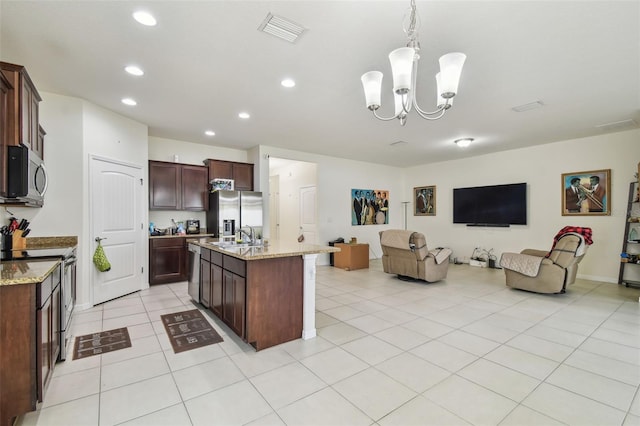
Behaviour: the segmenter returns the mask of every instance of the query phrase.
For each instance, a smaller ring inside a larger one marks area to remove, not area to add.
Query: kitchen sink
[[[226,241],[222,242],[210,242],[209,244],[222,248],[230,249],[239,248],[247,248],[260,247],[264,246],[261,244],[239,243],[232,241]]]

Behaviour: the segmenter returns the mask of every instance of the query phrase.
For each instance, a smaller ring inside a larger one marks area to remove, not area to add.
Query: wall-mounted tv
[[[453,188],[453,223],[471,226],[490,226],[499,227],[513,225],[527,225],[527,210],[526,183],[461,188]]]

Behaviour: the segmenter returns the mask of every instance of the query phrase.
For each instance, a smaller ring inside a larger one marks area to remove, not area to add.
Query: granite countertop
[[[218,238],[211,238],[193,242],[202,247],[245,260],[256,260],[272,258],[300,256],[309,254],[341,252],[339,248],[334,247],[294,242],[276,241],[270,241],[268,245],[264,246],[250,247],[221,247],[210,243],[217,242]]]
[[[78,245],[77,236],[58,236],[56,237],[32,237],[26,238],[26,249],[38,249],[61,248],[74,247]]]
[[[18,260],[15,258],[12,260],[0,262],[0,286],[23,284],[30,284],[42,282],[55,268],[60,262],[60,260],[45,260],[36,258],[27,260]],[[32,237],[26,238],[26,250],[68,248],[77,246],[77,236],[56,236],[54,237]],[[24,250],[23,248],[17,252]]]
[[[200,233],[198,234],[180,234],[182,235],[174,234],[159,235],[155,236],[149,235],[149,239],[173,238],[194,238],[213,237],[214,235],[215,234]]]
[[[0,286],[16,285],[23,284],[34,284],[44,281],[48,275],[52,273],[55,268],[60,264],[61,260],[24,260],[22,261],[13,261],[0,263]]]

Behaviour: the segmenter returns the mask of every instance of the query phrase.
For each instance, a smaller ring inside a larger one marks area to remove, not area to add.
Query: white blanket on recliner
[[[387,230],[382,233],[381,238],[381,245],[389,247],[410,250],[410,240],[411,236],[414,232],[413,231],[399,230]]]
[[[500,266],[506,269],[512,270],[531,277],[536,277],[538,274],[540,266],[544,258],[520,253],[503,253],[500,262]]]
[[[431,250],[430,253],[434,258],[436,264],[440,264],[446,261],[448,261],[449,257],[452,253],[452,250],[448,248],[436,248],[438,249]]]

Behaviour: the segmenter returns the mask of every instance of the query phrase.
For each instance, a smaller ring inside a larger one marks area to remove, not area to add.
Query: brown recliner
[[[566,234],[558,239],[550,254],[546,251],[531,249],[525,249],[520,254],[514,253],[503,253],[500,264],[505,271],[506,285],[510,287],[540,293],[564,293],[567,286],[574,283],[577,274],[578,264],[583,258],[588,247],[581,236],[576,234]]]
[[[402,230],[386,230],[379,233],[383,255],[382,260],[384,273],[397,274],[400,278],[407,277],[433,282],[445,279],[448,272],[450,249],[446,248],[440,248],[430,251],[428,250],[425,237],[422,233]]]

